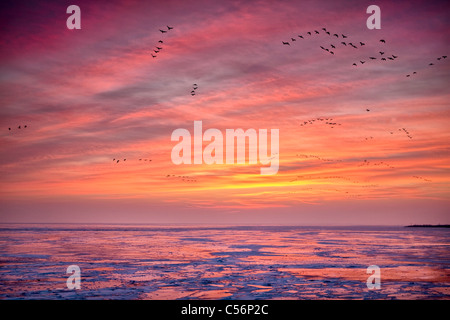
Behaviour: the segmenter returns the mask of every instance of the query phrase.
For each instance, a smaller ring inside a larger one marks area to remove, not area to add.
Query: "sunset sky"
[[[0,222],[215,223],[321,225],[450,223],[450,5],[445,1],[76,1],[8,1],[1,3],[0,100]],[[279,129],[279,172],[275,175],[260,175],[261,164],[174,165],[171,160],[172,131],[183,127],[192,133],[195,120],[203,121],[203,129],[216,128],[224,134],[226,129]],[[73,3],[81,7],[81,30],[68,30],[66,8]],[[368,30],[366,8],[372,4],[381,7],[381,30]],[[198,85],[195,96],[190,95],[194,84]],[[352,42],[358,49],[340,42]]]

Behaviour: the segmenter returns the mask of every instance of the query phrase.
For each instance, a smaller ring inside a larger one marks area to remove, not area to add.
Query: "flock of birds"
[[[196,90],[198,89],[198,85],[197,84],[193,84],[193,90],[191,91],[191,95],[194,96],[196,95]]]
[[[305,40],[312,37],[323,34],[328,35],[327,40],[330,40],[328,45],[321,45],[319,46],[323,51],[333,55],[339,50],[343,48],[349,48],[358,49],[366,46],[366,43],[362,41],[353,41],[351,42],[348,40],[349,36],[342,33],[333,33],[324,28],[320,30],[307,31],[305,35],[299,35],[297,37],[292,37],[287,41],[282,41],[282,44],[288,46],[300,39]],[[352,63],[352,66],[361,66],[370,61],[378,60],[384,62],[396,60],[399,56],[391,53],[387,54],[384,46],[386,43],[386,39],[380,39],[379,41],[383,46],[383,47],[376,52],[364,58]],[[417,70],[405,76],[409,78],[417,74]],[[447,58],[447,55],[442,55],[436,59],[440,61]],[[431,62],[427,65],[431,66],[435,65],[435,63]]]
[[[304,126],[311,125],[315,123],[324,123],[331,126],[332,129],[336,125],[342,125],[336,122],[331,122],[333,118],[318,117],[318,118],[308,120],[301,123],[300,122],[300,126]],[[370,166],[375,167],[379,167],[383,166],[391,169],[395,169],[395,167],[388,163],[383,161],[377,162],[373,162],[366,160],[365,160],[356,167]],[[326,162],[339,162],[343,160],[336,160],[324,158],[316,155],[297,154],[296,156],[306,159],[315,159]],[[310,176],[306,178],[313,179],[327,179],[331,178],[348,180],[355,183],[361,183],[341,176],[319,177],[314,177]],[[411,133],[405,128],[399,128],[398,130],[406,135],[409,139],[413,139]],[[427,182],[431,182],[431,180],[421,177],[417,176],[413,176],[414,178],[422,180]],[[305,178],[304,176],[299,176],[289,182],[293,182],[297,181],[301,178]],[[371,136],[372,137],[366,137],[365,140],[371,140],[375,138]],[[365,111],[370,112],[370,108],[366,108]],[[390,131],[391,136],[395,132]]]
[[[391,165],[390,164],[383,161],[377,162],[373,162],[366,160],[363,161],[363,162],[358,165],[358,167],[367,166],[385,166],[392,169],[395,169],[395,167]]]
[[[122,162],[126,162],[127,160],[126,158],[122,159],[116,159],[115,157],[112,161],[116,163],[116,164],[120,162],[122,160]],[[137,160],[140,160],[138,161],[150,162],[153,160],[146,158],[141,158]]]
[[[26,125],[22,125],[24,126],[20,125],[16,128],[19,130],[23,128],[24,129],[28,128],[28,126]],[[9,127],[8,130],[9,131],[13,131],[13,128]]]
[[[168,174],[167,173],[166,178],[173,178],[186,182],[197,182],[197,179],[196,179],[192,177],[188,176],[172,175]]]
[[[342,33],[333,33],[324,28],[320,30],[309,31],[304,35],[298,35],[297,38],[291,37],[290,41],[282,41],[282,45],[290,46],[294,42],[304,40],[315,35],[326,34],[329,38],[329,45],[321,45],[320,49],[332,55],[344,48],[350,48],[357,49],[366,46],[366,43],[361,41],[349,41],[348,36]],[[383,61],[393,61],[399,57],[393,54],[385,54],[386,50],[382,49],[376,53],[363,60],[353,63],[353,66],[363,65],[368,61],[378,60]],[[333,118],[322,118],[320,117],[301,122],[299,126],[304,126],[311,125],[315,123],[322,123],[332,128],[336,126],[341,126],[341,123],[333,121]],[[355,181],[347,177],[341,176],[329,176],[323,177],[303,176],[299,176],[291,182],[301,179],[341,179],[360,184],[362,181]],[[314,155],[297,154],[297,157],[307,158],[312,158],[326,162],[341,162],[344,160],[337,160],[329,159]],[[395,167],[385,162],[372,162],[365,160],[357,167],[366,166],[385,166],[391,168]],[[156,58],[163,48],[164,40],[159,40],[152,50],[151,57]],[[165,178],[173,178],[188,182],[197,182],[197,179],[188,176],[172,175],[168,174]],[[192,85],[191,95],[195,97],[198,86],[196,83]],[[174,28],[167,25],[167,29],[158,29],[163,34],[168,33]],[[408,138],[412,139],[412,136],[406,128],[397,129],[405,133]],[[113,162],[117,164],[121,162],[126,162],[127,158],[119,159],[114,157]],[[140,158],[138,161],[150,163],[153,160],[146,158]],[[417,175],[412,177],[428,182],[432,181]],[[16,129],[26,129],[28,125],[19,125]],[[409,74],[405,77],[411,77],[418,73],[415,71]],[[387,43],[383,38],[378,41],[383,45]],[[440,61],[448,57],[444,55],[437,58]],[[10,126],[7,130],[11,131],[13,130]],[[429,66],[435,65],[431,62]],[[395,134],[391,130],[390,134]],[[370,112],[368,108],[365,111]],[[274,158],[275,154],[270,159]]]
[[[418,72],[414,71],[411,73],[406,75],[406,77],[410,77],[416,75],[417,73]],[[443,59],[445,59],[448,57],[445,55],[438,57],[437,60],[440,61]],[[427,65],[431,66],[436,65],[432,62],[431,62]]]
[[[302,126],[311,125],[317,122],[318,123],[324,123],[324,124],[329,126],[332,128],[334,128],[334,126],[340,126],[341,124],[342,123],[332,122],[333,118],[322,118],[318,117],[320,118],[311,119],[304,121],[299,125]],[[324,121],[326,122],[323,122]]]
[[[348,35],[344,35],[343,33],[332,33],[325,28],[323,28],[319,31],[317,30],[305,32],[309,36],[303,35],[298,35],[298,38],[302,39],[306,39],[312,37],[316,35],[325,34],[329,36],[331,40],[328,42],[334,42],[328,45],[330,46],[322,45],[318,46],[323,50],[332,55],[334,55],[339,49],[344,47],[356,49],[366,46],[366,43],[362,41],[349,42]],[[393,60],[399,57],[395,55],[383,56],[386,53],[383,51],[377,52],[383,57],[379,57],[381,61]],[[297,41],[297,38],[291,37],[290,41],[282,41],[282,44],[290,46],[292,41],[293,42]],[[377,60],[378,58],[372,55],[366,59],[373,60]],[[386,40],[380,38],[379,42],[385,45]],[[366,61],[360,60],[359,63],[363,65]],[[353,63],[353,66],[357,66],[357,63]]]
[[[162,45],[164,42],[163,40],[159,40],[157,45],[155,45],[151,52],[151,56],[154,58],[156,58],[158,53],[163,49]],[[167,29],[167,30],[160,29],[158,30],[162,33],[166,33],[174,28],[166,25]],[[154,53],[156,54],[153,54]]]
[[[306,158],[306,159],[310,158],[314,158],[321,161],[328,162],[342,162],[342,160],[329,159],[320,157],[320,156],[315,155],[297,154],[296,153],[296,157]]]

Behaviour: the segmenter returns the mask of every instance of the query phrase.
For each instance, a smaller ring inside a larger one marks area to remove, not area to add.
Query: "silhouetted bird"
[[[392,55],[392,57],[395,58],[393,59],[398,58],[398,56]]]
[[[291,45],[289,44],[291,43],[287,42],[282,41],[283,45]]]
[[[406,77],[410,77],[409,73],[407,76],[406,74]]]
[[[330,35],[330,32],[326,31],[327,34]]]
[[[303,39],[305,38],[301,35],[298,35],[298,37],[302,38]]]
[[[173,28],[173,27],[167,26],[168,30],[174,29]]]
[[[296,39],[295,38],[291,38],[292,41],[296,41]]]
[[[386,58],[381,58],[382,61],[386,61]]]
[[[163,33],[167,33],[167,31],[159,29],[160,32]]]
[[[386,43],[386,41],[382,39],[381,38],[380,42],[385,43]]]
[[[389,60],[395,60],[391,57],[388,57]]]
[[[342,35],[342,38],[346,38],[348,37],[343,34]]]
[[[319,34],[319,31],[315,30],[315,33],[318,34]]]
[[[156,47],[158,50],[162,50],[162,47],[160,47],[156,46]]]
[[[435,64],[431,63],[429,65],[431,66]],[[19,128],[20,130],[20,127]]]
[[[319,47],[324,50],[326,49],[322,46]]]
[[[362,42],[361,43],[360,41],[360,45],[363,46],[366,44]]]
[[[353,66],[357,66],[357,64],[355,63],[353,63]]]
[[[336,48],[335,47],[332,43],[331,46],[332,48]]]
[[[10,130],[11,130],[11,128],[7,128]]]
[[[374,57],[369,57],[369,59],[373,60],[377,59]]]
[[[21,129],[21,126],[19,124],[18,129]]]
[[[413,74],[416,74],[416,72],[413,72]]]
[[[157,41],[160,43],[163,43],[163,41],[161,40]]]
[[[311,32],[307,32],[307,34],[311,35]]]
[[[380,51],[379,53],[382,55],[385,53]]]
[[[441,57],[445,59],[448,57],[444,55],[444,56]]]
[[[159,51],[157,50],[152,50],[156,53],[159,53]]]
[[[329,51],[330,53],[334,55],[334,52],[333,51]]]
[[[340,43],[346,46],[346,42],[342,42]]]
[[[117,160],[116,163],[119,163],[120,160]]]
[[[361,64],[364,64],[366,62],[364,61],[360,61]]]
[[[371,109],[366,109],[367,112],[371,111],[369,110]]]
[[[158,57],[152,54],[150,55],[154,58],[155,58]]]
[[[326,32],[327,31],[326,28],[322,28],[322,30]]]
[[[335,37],[336,35],[337,39],[339,37],[338,34],[334,34]]]

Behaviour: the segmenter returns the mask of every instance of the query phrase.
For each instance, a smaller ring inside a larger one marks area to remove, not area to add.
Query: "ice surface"
[[[416,229],[392,227],[328,227],[287,227],[159,226],[0,225],[0,299],[299,299],[450,299],[450,293],[450,229]],[[366,272],[368,265],[378,265],[381,269],[381,290],[367,290],[366,281],[369,276]],[[66,285],[68,265],[78,265],[81,270],[81,290],[69,290]]]

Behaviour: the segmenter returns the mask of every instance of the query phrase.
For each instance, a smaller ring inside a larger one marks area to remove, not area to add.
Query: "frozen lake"
[[[211,226],[76,225],[4,224],[0,226],[0,299],[251,299],[450,299],[450,230],[437,228],[361,227]],[[70,275],[65,273],[68,265],[78,265],[81,270],[81,290],[69,290],[65,282]],[[381,268],[381,289],[369,290],[365,282],[369,276],[365,271],[372,264]]]

